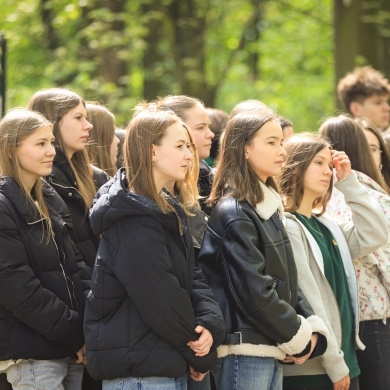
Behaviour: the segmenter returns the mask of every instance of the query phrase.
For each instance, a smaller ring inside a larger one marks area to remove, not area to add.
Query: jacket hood
[[[177,219],[173,212],[163,213],[154,201],[142,195],[137,194],[128,190],[125,169],[121,168],[113,178],[100,188],[95,197],[93,205],[90,212],[90,223],[95,234],[101,234],[105,231],[116,221],[121,218],[135,216],[148,216],[163,222],[171,222],[174,215],[174,221],[177,225]]]

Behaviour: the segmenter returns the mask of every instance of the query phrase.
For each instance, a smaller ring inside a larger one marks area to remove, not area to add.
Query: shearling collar
[[[275,212],[279,211],[279,218],[282,219],[284,215],[284,211],[282,201],[279,194],[275,190],[267,186],[262,182],[260,180],[260,184],[263,191],[264,197],[263,201],[256,205],[256,211],[259,215],[259,216],[265,220],[268,220]]]

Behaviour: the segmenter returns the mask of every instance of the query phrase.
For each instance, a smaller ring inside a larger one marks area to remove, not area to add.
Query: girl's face
[[[251,144],[245,147],[245,156],[249,164],[261,181],[265,182],[268,177],[278,176],[281,172],[282,164],[286,155],[286,153],[282,145],[283,137],[283,133],[279,124],[275,121],[272,120],[265,123],[257,132],[252,140]]]
[[[89,137],[91,131],[93,127],[91,123],[86,120],[86,110],[82,102],[79,105],[66,113],[62,118],[59,125],[64,151],[69,160],[71,159],[74,153],[84,149]]]
[[[198,156],[200,160],[209,157],[212,143],[212,139],[214,138],[214,133],[210,129],[210,122],[206,111],[204,107],[198,102],[194,107],[185,111],[186,120],[185,123],[190,130],[196,146],[197,150]]]
[[[304,197],[312,202],[319,197],[325,196],[328,191],[330,185],[333,172],[333,161],[330,149],[326,147],[316,154],[312,160],[307,168],[303,178],[304,193]]]
[[[161,141],[160,145],[153,145],[153,172],[156,185],[158,192],[164,187],[169,187],[172,183],[180,180],[184,180],[193,158],[190,148],[191,146],[187,143],[186,131],[184,127],[178,123],[176,123],[167,128],[165,135]]]
[[[52,130],[52,126],[44,126],[36,130],[19,144],[16,149],[16,157],[19,163],[21,171],[21,175],[24,185],[30,190],[38,179],[40,177],[51,175],[53,162],[55,151],[53,144],[54,138]]]
[[[120,142],[120,141],[118,137],[114,134],[113,140],[110,147],[110,155],[111,159],[115,164],[117,161],[118,146]]]
[[[365,135],[367,139],[370,149],[376,165],[379,169],[380,168],[381,162],[381,150],[379,141],[375,134],[368,130],[364,130]]]

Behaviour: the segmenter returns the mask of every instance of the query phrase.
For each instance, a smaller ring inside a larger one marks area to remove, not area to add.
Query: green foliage
[[[203,35],[198,39],[205,39],[205,53],[193,53],[178,65],[173,59],[166,10],[173,0],[124,0],[125,12],[112,12],[106,5],[109,1],[97,0],[46,0],[45,4],[52,14],[52,26],[56,35],[58,46],[49,51],[47,26],[43,24],[40,12],[41,0],[27,0],[16,2],[1,0],[0,28],[6,32],[8,48],[7,108],[25,105],[36,90],[54,86],[63,86],[74,90],[88,100],[97,100],[107,105],[117,118],[118,125],[125,126],[130,118],[132,107],[143,97],[144,81],[152,76],[159,79],[164,89],[156,90],[156,95],[181,93],[176,75],[179,66],[189,70],[185,76],[194,83],[203,77],[193,66],[198,56],[205,55],[205,78],[211,91],[216,90],[213,106],[229,111],[239,101],[252,98],[261,100],[294,122],[296,131],[316,130],[320,120],[334,111],[334,80],[332,43],[331,0],[316,2],[305,0],[258,1],[252,0],[193,0],[194,14],[205,18]],[[156,20],[161,38],[153,47],[161,58],[149,67],[143,66],[143,55],[147,46],[149,33],[148,27],[151,19]],[[108,79],[103,68],[109,52],[127,67],[119,80]],[[112,30],[111,25],[121,22],[125,25],[122,30]],[[149,12],[142,12],[142,5],[150,8]]]
[[[261,38],[256,44],[260,55],[259,78],[252,82],[248,76],[248,68],[245,63],[245,53],[241,53],[232,68],[228,78],[224,84],[218,96],[218,104],[229,111],[236,103],[238,99],[259,99],[293,122],[296,131],[316,131],[319,123],[323,118],[333,113],[334,107],[334,86],[332,44],[331,0],[316,2],[299,0],[301,1],[289,1],[267,2],[266,13],[260,27]]]

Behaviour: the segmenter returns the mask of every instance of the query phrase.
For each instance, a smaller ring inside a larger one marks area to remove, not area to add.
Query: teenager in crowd
[[[350,159],[352,168],[358,180],[371,196],[371,203],[376,203],[381,207],[382,215],[386,218],[387,226],[383,231],[387,233],[389,238],[385,245],[364,256],[355,255],[353,259],[359,288],[359,304],[360,338],[367,348],[363,351],[357,351],[358,362],[362,373],[359,378],[360,390],[367,390],[371,389],[384,390],[390,388],[390,373],[388,369],[390,362],[390,231],[390,203],[389,188],[382,176],[378,166],[377,151],[373,147],[377,138],[370,139],[370,144],[368,141],[366,131],[350,118],[344,115],[327,119],[321,127],[320,134],[328,139],[334,148],[341,149],[347,153]],[[336,220],[348,223],[354,216],[354,209],[343,194],[337,190],[328,205],[328,211]],[[359,218],[366,226],[367,232],[364,232],[364,240],[374,243],[378,222],[375,215],[370,210],[366,210],[363,216]],[[357,193],[353,191],[354,203],[360,202],[361,198]],[[369,135],[376,134],[370,131]]]
[[[220,365],[213,372],[218,389],[257,390],[274,390],[282,388],[282,361],[298,364],[302,363],[312,356],[320,355],[326,348],[327,329],[321,319],[312,315],[312,310],[298,290],[298,280],[291,245],[282,222],[283,208],[273,177],[279,176],[285,155],[282,130],[274,113],[265,111],[236,114],[227,124],[216,175],[210,197],[213,208],[205,234],[198,260],[217,301],[222,309],[227,329],[227,333],[222,345],[218,348],[218,355],[221,359]]]
[[[90,137],[92,126],[88,119],[84,100],[78,95],[70,90],[58,88],[53,88],[36,92],[29,102],[29,108],[42,113],[53,125],[53,131],[55,138],[56,155],[54,161],[52,173],[48,177],[48,181],[61,196],[69,208],[74,226],[71,236],[87,265],[92,268],[94,264],[98,242],[98,238],[92,231],[89,224],[88,213],[97,189],[110,178],[105,172],[91,164],[85,147]]]
[[[380,131],[370,122],[364,118],[356,118],[355,121],[363,130],[369,145],[370,151],[374,159],[374,161],[380,172],[385,182],[385,184],[390,190],[390,151],[386,144],[386,135],[380,133]],[[382,188],[384,186],[381,184]]]
[[[370,66],[356,67],[352,72],[347,73],[339,82],[337,88],[337,92],[339,100],[344,106],[347,112],[351,115],[357,118],[367,118],[376,127],[382,131],[386,131],[389,127],[390,119],[390,107],[389,103],[390,91],[390,83],[382,73],[374,69]]]
[[[175,182],[184,181],[193,159],[185,128],[177,116],[171,112],[145,109],[135,115],[129,124],[124,144],[124,166],[111,181],[101,188],[91,211],[91,223],[96,234],[102,234],[102,238],[87,303],[85,326],[87,349],[88,369],[94,378],[103,380],[103,390],[132,388],[137,385],[146,390],[157,389],[186,389],[188,369],[192,379],[202,380],[205,373],[217,364],[216,349],[223,339],[225,330],[222,314],[199,269],[195,268],[192,238],[189,231],[185,214],[177,199],[163,189]]]
[[[87,115],[88,119],[93,126],[93,130],[91,133],[86,147],[90,160],[94,165],[103,170],[110,176],[114,176],[117,170],[116,166],[119,140],[115,133],[116,128],[115,123],[115,117],[107,108],[95,103],[87,103],[86,105]]]
[[[280,179],[280,187],[284,200],[286,215],[286,226],[293,250],[298,272],[299,285],[317,315],[324,320],[330,332],[327,349],[321,359],[314,359],[301,366],[287,366],[284,373],[284,389],[338,389],[342,390],[359,389],[358,377],[360,372],[356,354],[356,348],[364,348],[358,336],[359,327],[356,280],[352,259],[369,253],[386,241],[385,222],[380,209],[351,171],[351,163],[345,152],[332,150],[327,141],[313,134],[302,134],[291,137],[285,145],[287,155]],[[353,212],[353,220],[343,224],[339,224],[326,214],[326,207],[332,193],[333,183],[333,167],[337,181],[335,185],[344,195]]]
[[[200,201],[201,209],[209,216],[212,210],[206,204],[206,200],[210,193],[213,177],[211,167],[203,160],[209,157],[214,134],[210,129],[210,121],[208,117],[207,112],[202,102],[195,98],[183,95],[173,95],[161,98],[157,102],[159,109],[166,109],[171,110],[183,121],[190,131],[195,143],[199,160],[199,175],[198,184],[199,192],[201,197]]]
[[[0,372],[5,372],[13,389],[31,389],[80,390],[85,362],[83,323],[85,300],[79,273],[78,259],[74,244],[69,236],[68,229],[71,225],[66,205],[55,191],[41,178],[50,175],[55,156],[53,126],[44,116],[26,109],[16,109],[7,113],[0,123],[0,302]]]
[[[59,88],[52,88],[36,92],[30,100],[29,104],[30,108],[43,114],[53,125],[54,141],[56,153],[51,174],[46,178],[63,199],[70,211],[73,227],[70,234],[87,266],[92,270],[94,263],[99,240],[90,227],[88,213],[97,189],[110,179],[107,173],[91,164],[85,147],[88,142],[93,125],[87,120],[87,114],[84,100],[77,94],[70,90]],[[97,390],[101,389],[101,384],[93,382],[85,369],[83,381],[83,390]]]

